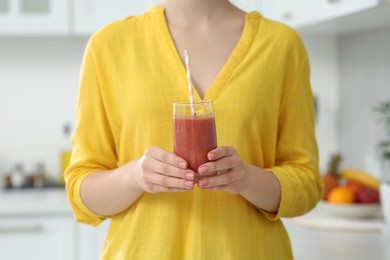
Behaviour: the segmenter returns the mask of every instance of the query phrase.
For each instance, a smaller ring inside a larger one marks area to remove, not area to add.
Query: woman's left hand
[[[223,190],[235,194],[239,194],[244,190],[248,183],[249,175],[246,170],[245,165],[239,157],[235,148],[228,146],[220,146],[208,153],[208,158],[210,161],[200,166],[198,170],[199,174],[199,186],[201,189],[214,190]]]

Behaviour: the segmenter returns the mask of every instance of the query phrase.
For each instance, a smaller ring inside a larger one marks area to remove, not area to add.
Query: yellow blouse
[[[318,171],[317,146],[314,134],[313,100],[309,80],[309,65],[306,52],[300,38],[295,31],[286,26],[262,17],[258,12],[247,13],[242,36],[233,52],[204,97],[214,102],[218,144],[234,146],[245,163],[268,169],[274,173],[280,181],[282,192],[280,207],[277,214],[269,214],[257,208],[240,196],[220,191],[208,191],[195,188],[191,191],[182,193],[143,194],[136,203],[123,212],[113,217],[106,239],[102,259],[168,259],[224,259],[292,259],[292,254],[288,236],[280,218],[297,216],[306,213],[316,205],[322,192],[322,183]],[[93,171],[114,168],[141,157],[148,146],[158,146],[173,152],[172,102],[188,100],[186,72],[169,33],[162,7],[153,7],[144,14],[114,22],[93,35],[87,46],[82,67],[77,112],[77,124],[73,137],[73,150],[71,163],[66,172],[66,188],[76,220],[97,226],[104,218],[89,210],[82,202],[79,191],[83,179]],[[199,94],[195,92],[195,99],[200,100]]]

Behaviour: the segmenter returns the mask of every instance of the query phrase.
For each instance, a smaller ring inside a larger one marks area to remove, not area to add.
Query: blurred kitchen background
[[[68,149],[70,141],[70,133],[75,124],[75,111],[77,99],[79,72],[84,49],[90,35],[108,22],[141,12],[160,1],[154,0],[135,1],[123,0],[110,1],[100,0],[0,0],[0,179],[3,190],[7,184],[7,176],[12,174],[18,166],[28,175],[44,172],[45,180],[52,186],[59,184],[61,177],[62,152]],[[317,136],[319,145],[321,172],[325,171],[330,154],[340,152],[343,156],[342,166],[365,170],[380,178],[382,169],[375,153],[376,144],[387,137],[386,129],[378,123],[378,116],[372,109],[381,101],[390,100],[390,1],[380,0],[238,0],[234,2],[246,10],[258,10],[266,17],[286,23],[298,30],[302,37],[309,53],[312,73],[311,80],[317,107]],[[0,192],[0,259],[97,259],[105,233],[89,227],[76,225],[73,221],[62,189],[52,187],[49,192],[50,198],[38,192],[14,191]],[[383,245],[390,244],[389,236],[384,237],[383,233],[367,232],[365,237],[377,244],[367,251],[375,255],[362,254],[367,259],[390,259],[390,252]],[[296,259],[330,259],[305,252],[304,245],[292,236],[293,244],[297,246]],[[331,259],[361,259],[347,251],[355,244],[347,244],[345,249],[335,249],[340,257]],[[339,241],[353,239],[353,235],[338,232]],[[33,196],[38,196],[41,206],[29,205],[29,199],[36,200]],[[309,230],[306,239],[311,242],[316,235]],[[40,179],[32,181],[38,188],[43,184]],[[329,232],[325,236],[334,239]],[[298,227],[291,227],[292,233]],[[23,247],[15,247],[22,243]]]

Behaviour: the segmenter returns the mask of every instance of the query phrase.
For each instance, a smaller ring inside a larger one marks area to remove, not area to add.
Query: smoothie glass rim
[[[197,101],[194,101],[193,104],[209,104],[211,103],[212,105],[213,101],[211,100],[201,100]],[[189,101],[181,101],[177,102],[173,102],[174,105],[189,105],[192,103]]]
[[[185,117],[192,118],[198,118],[200,119],[206,117],[214,117],[214,108],[213,101],[211,100],[200,100],[193,103],[189,101],[187,101],[173,102],[173,111],[174,109],[173,117],[176,118],[181,118]],[[193,104],[195,111],[196,109],[196,115],[192,114],[190,109],[189,109]]]

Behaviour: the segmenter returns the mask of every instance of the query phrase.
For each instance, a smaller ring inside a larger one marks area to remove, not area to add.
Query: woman
[[[317,148],[314,132],[313,100],[310,87],[308,57],[299,36],[290,28],[262,17],[258,12],[245,13],[226,0],[166,0],[141,15],[127,18],[109,25],[92,36],[86,49],[81,76],[77,114],[77,124],[73,137],[73,150],[71,163],[66,172],[67,191],[76,220],[96,226],[106,218],[112,218],[101,259],[292,259],[292,253],[287,233],[279,218],[302,215],[312,209],[318,201],[322,192],[322,184],[318,171]],[[185,48],[191,53],[191,66],[196,99],[213,100],[216,118],[218,147],[208,153],[209,162],[199,167],[198,172],[203,178],[194,186],[194,172],[187,168],[187,162],[172,152],[172,102],[188,100],[186,72],[183,64]]]

